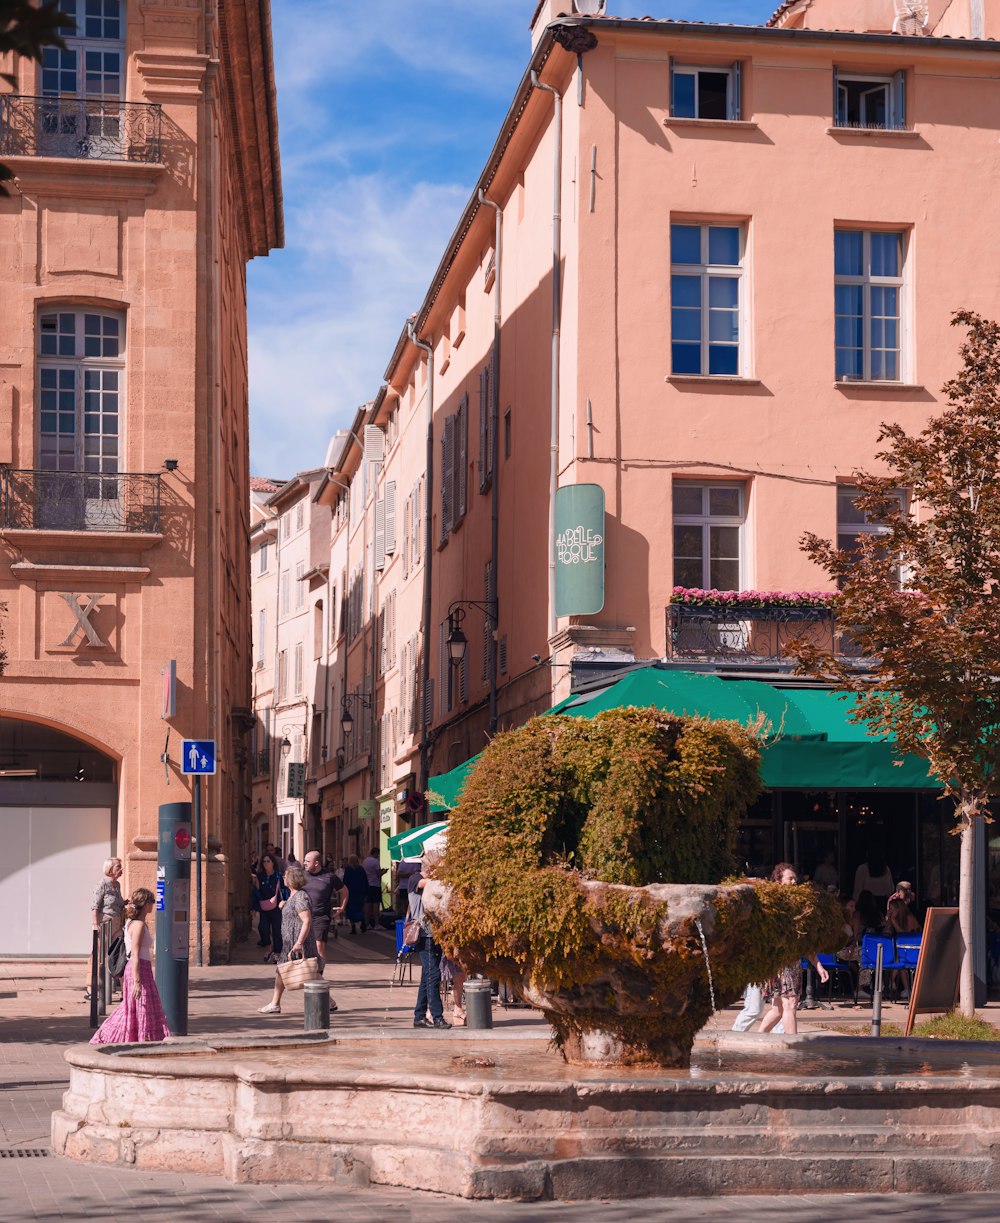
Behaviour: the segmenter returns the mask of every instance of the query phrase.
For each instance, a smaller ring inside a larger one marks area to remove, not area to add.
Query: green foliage
[[[916,1025],[913,1031],[914,1036],[966,1041],[986,1041],[995,1042],[1000,1040],[1000,1031],[992,1024],[977,1016],[968,1018],[957,1012],[952,1011]]]
[[[447,914],[436,936],[446,952],[469,968],[524,981],[541,992],[568,991],[576,996],[572,1015],[548,1013],[560,1039],[591,1027],[615,1031],[623,1041],[652,1051],[687,1045],[711,1014],[711,1003],[700,936],[692,917],[670,925],[668,901],[647,883],[713,883],[732,873],[739,817],[759,791],[759,745],[753,732],[736,724],[673,716],[657,709],[610,709],[591,720],[548,715],[495,738],[472,771],[450,822],[447,856],[440,875],[452,887]],[[837,902],[811,889],[762,884],[722,893],[709,933],[714,943],[727,945],[727,953],[713,969],[717,998],[733,1000],[748,981],[764,979],[806,950],[833,950],[843,939]],[[628,1014],[618,1003],[622,996],[641,999],[641,1014]]]

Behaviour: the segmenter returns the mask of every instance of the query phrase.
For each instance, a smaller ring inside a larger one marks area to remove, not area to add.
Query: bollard
[[[881,1018],[883,977],[883,946],[880,942],[877,947],[875,978],[873,982],[873,995],[872,1004],[873,1008],[871,1024],[871,1035],[876,1038],[881,1036]]]
[[[489,980],[478,978],[467,979],[464,985],[463,997],[466,1013],[466,1027],[470,1029],[492,1029],[492,986]]]
[[[315,1030],[330,1029],[330,988],[327,982],[320,980],[307,981],[303,987],[304,997],[304,1030],[309,1031]]]

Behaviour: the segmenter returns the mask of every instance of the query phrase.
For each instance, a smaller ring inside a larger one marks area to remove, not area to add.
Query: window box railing
[[[0,529],[160,534],[161,473],[100,474],[83,472],[14,469],[0,467]]]
[[[115,100],[3,95],[0,99],[0,156],[50,157],[147,163],[159,163],[161,159],[161,107],[155,104],[127,103]]]
[[[863,658],[850,631],[838,625],[832,608],[818,600],[812,603],[753,602],[736,600],[723,604],[675,600],[667,606],[667,650],[669,659],[694,663],[744,663],[750,665],[790,665],[794,660],[788,649],[789,643],[798,639],[860,664]]]

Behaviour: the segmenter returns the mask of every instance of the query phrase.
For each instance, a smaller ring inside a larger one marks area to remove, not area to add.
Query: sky
[[[285,248],[253,261],[248,268],[251,473],[285,479],[299,471],[323,465],[332,433],[350,423],[358,406],[374,396],[406,318],[420,306],[443,251],[481,172],[530,55],[529,22],[537,0],[271,0],[286,233]],[[608,11],[614,15],[762,24],[777,7],[777,0],[610,0]]]

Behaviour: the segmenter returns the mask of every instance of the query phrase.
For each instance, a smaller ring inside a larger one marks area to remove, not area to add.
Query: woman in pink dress
[[[126,919],[124,931],[129,950],[129,956],[124,975],[121,1002],[95,1034],[90,1043],[98,1045],[161,1041],[170,1035],[153,975],[150,951],[151,937],[145,920],[153,910],[155,899],[150,889],[138,888],[132,894],[124,909]]]

